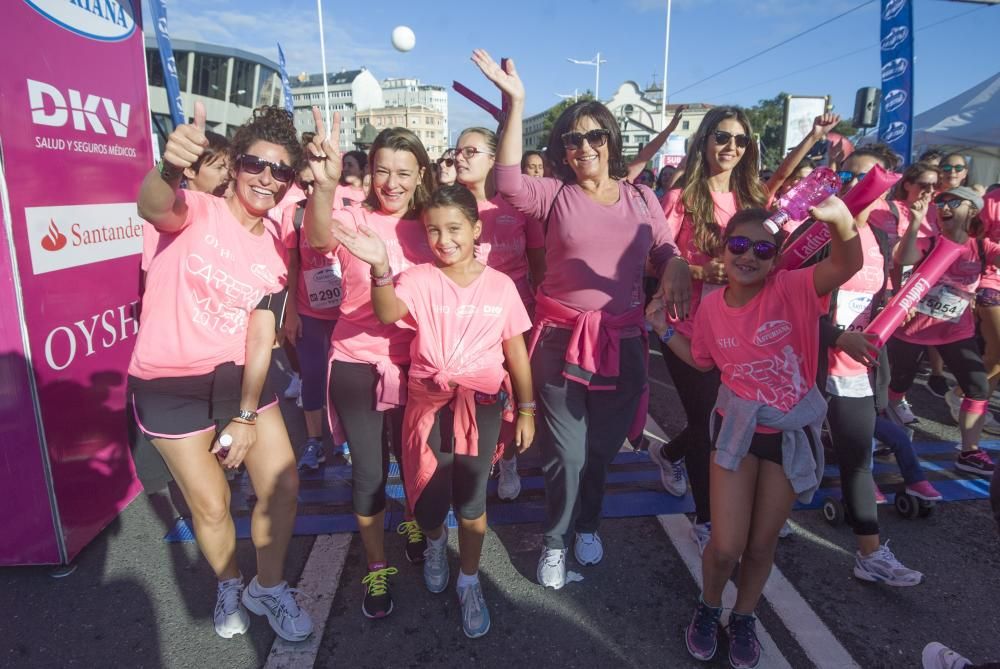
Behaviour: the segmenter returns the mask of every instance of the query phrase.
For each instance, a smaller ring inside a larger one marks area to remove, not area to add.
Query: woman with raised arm
[[[286,283],[285,259],[276,224],[266,214],[284,197],[303,159],[290,114],[277,107],[260,107],[234,135],[229,148],[233,187],[225,197],[179,189],[181,171],[195,165],[208,143],[204,133],[205,108],[196,103],[194,125],[180,125],[170,134],[161,164],[144,178],[138,198],[138,211],[160,234],[155,260],[150,266],[144,300],[147,305],[129,367],[129,399],[137,424],[163,458],[191,510],[198,544],[218,579],[215,631],[225,639],[249,630],[247,609],[266,617],[277,635],[291,641],[303,640],[312,633],[312,620],[298,605],[282,574],[296,513],[298,484],[295,459],[273,389],[264,389],[281,308],[276,308]],[[251,536],[257,551],[257,573],[246,588],[236,558],[236,534],[229,508],[230,490],[223,469],[235,469],[244,463],[257,496],[251,520]]]
[[[565,585],[567,547],[572,539],[577,563],[595,565],[603,559],[603,546],[598,534],[607,468],[626,439],[647,388],[647,349],[643,313],[643,276],[647,258],[663,275],[660,290],[674,313],[686,317],[690,291],[687,263],[678,257],[666,221],[651,190],[627,183],[618,123],[601,103],[587,100],[568,107],[554,124],[547,151],[556,178],[530,178],[519,173],[525,90],[511,60],[503,69],[484,50],[476,50],[471,59],[511,102],[503,127],[494,170],[497,190],[515,209],[545,222],[546,274],[536,294],[536,320],[532,335],[532,372],[541,423],[539,435],[545,481],[547,516],[537,574],[540,584],[557,589]]]
[[[388,564],[384,548],[384,523],[390,442],[399,463],[403,415],[406,400],[406,368],[409,364],[412,331],[381,323],[373,310],[371,289],[411,266],[434,260],[420,216],[434,189],[431,161],[418,137],[405,128],[387,128],[378,134],[369,152],[371,190],[362,204],[335,211],[332,207],[342,165],[338,150],[326,135],[319,109],[313,108],[317,136],[307,148],[314,177],[314,191],[307,204],[305,228],[309,243],[319,254],[334,251],[341,264],[343,296],[337,327],[333,331],[329,380],[329,405],[335,409],[350,445],[352,461],[353,506],[366,557],[365,593],[362,611],[367,618],[383,618],[394,609],[387,578],[398,571]],[[388,249],[391,273],[374,276],[369,265],[343,249],[334,233],[340,229],[353,231],[366,227],[380,237]],[[416,522],[408,519],[396,530],[407,535],[406,558],[412,563],[423,563],[426,542]],[[332,137],[339,137],[339,119],[335,121]]]

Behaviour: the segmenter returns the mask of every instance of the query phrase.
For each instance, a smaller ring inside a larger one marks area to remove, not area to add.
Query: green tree
[[[784,108],[787,93],[781,92],[774,98],[761,100],[755,105],[745,110],[752,126],[754,133],[760,136],[762,147],[762,162],[764,166],[774,169],[778,166],[783,158],[782,150],[783,146]]]
[[[547,111],[543,124],[545,134],[536,148],[541,149],[547,146],[551,130],[559,116],[570,106],[577,102],[571,99],[563,99]],[[579,96],[580,101],[593,99],[593,95],[588,90]]]

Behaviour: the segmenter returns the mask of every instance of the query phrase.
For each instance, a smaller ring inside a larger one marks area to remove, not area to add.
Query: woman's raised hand
[[[336,187],[340,179],[342,168],[342,159],[339,149],[340,119],[339,113],[334,113],[330,137],[328,138],[322,114],[317,106],[313,106],[312,111],[315,128],[315,136],[306,148],[310,169],[313,174],[316,189],[331,189]]]
[[[475,49],[471,59],[489,80],[494,83],[501,92],[510,97],[512,101],[522,102],[525,98],[525,91],[524,86],[516,71],[513,60],[507,59],[505,63],[505,68],[493,60],[485,50]]]
[[[178,125],[168,137],[162,159],[167,163],[181,169],[193,166],[204,152],[208,144],[205,132],[207,114],[203,103],[197,100],[194,104],[193,124]]]

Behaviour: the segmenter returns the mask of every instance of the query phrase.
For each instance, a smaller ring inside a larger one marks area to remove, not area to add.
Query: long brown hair
[[[706,114],[691,140],[687,160],[681,199],[685,208],[691,217],[693,228],[693,241],[696,248],[707,255],[714,257],[718,255],[722,246],[722,228],[715,219],[715,207],[708,184],[709,175],[706,148],[709,137],[723,120],[734,119],[742,125],[745,133],[751,139],[730,178],[730,186],[735,195],[738,208],[763,207],[767,199],[758,171],[759,153],[750,122],[743,110],[736,107],[715,107]]]
[[[379,133],[369,151],[368,164],[373,175],[376,169],[375,155],[380,149],[388,148],[394,151],[405,151],[411,153],[416,158],[419,168],[422,172],[422,177],[416,188],[405,218],[419,218],[428,202],[436,186],[434,173],[429,156],[420,140],[414,133],[407,129],[399,127],[385,129]],[[378,211],[381,205],[374,187],[368,193],[364,203],[371,211]]]

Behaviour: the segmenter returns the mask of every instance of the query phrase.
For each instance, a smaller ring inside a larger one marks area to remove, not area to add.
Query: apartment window
[[[638,135],[636,136],[635,137],[635,141],[640,144],[645,144],[649,142],[649,135]]]
[[[268,68],[261,66],[259,76],[259,86],[256,106],[269,105],[276,104],[281,98],[281,92],[282,88],[279,76],[277,72]],[[252,91],[248,94],[252,95]]]
[[[164,75],[159,49],[146,49],[146,56],[148,85],[153,86],[165,87]],[[190,52],[184,51],[174,51],[174,58],[181,92],[186,92],[187,82],[188,59],[190,56]]]
[[[237,105],[250,107],[253,93],[253,81],[255,64],[241,59],[235,59],[230,90],[230,101]]]
[[[226,94],[225,88],[228,58],[195,53],[194,58],[194,77],[192,90],[194,94],[221,100],[225,100]]]
[[[682,120],[682,129],[685,130],[689,130],[690,128],[690,121],[686,120]]]

